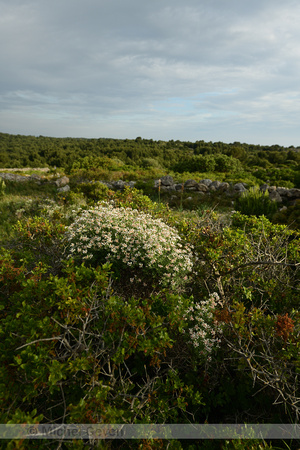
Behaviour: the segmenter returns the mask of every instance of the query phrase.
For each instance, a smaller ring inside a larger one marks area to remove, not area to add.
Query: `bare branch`
[[[55,336],[57,337],[46,338],[35,340],[31,342],[25,344],[15,349],[18,350],[19,350],[33,344],[46,341],[59,340],[60,340],[64,337],[60,336]]]
[[[254,266],[265,265],[276,266],[278,265],[286,267],[290,266],[293,267],[300,267],[300,263],[285,263],[282,261],[277,262],[267,261],[252,261],[240,265],[230,270],[225,272],[221,272],[221,275],[229,275],[243,268],[250,266]]]

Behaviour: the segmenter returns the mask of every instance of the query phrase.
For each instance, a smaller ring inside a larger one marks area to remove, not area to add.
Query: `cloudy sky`
[[[166,140],[196,140],[232,142],[236,141],[265,145],[300,146],[300,0],[156,0],[0,0],[0,132],[49,136],[133,138],[138,137]]]

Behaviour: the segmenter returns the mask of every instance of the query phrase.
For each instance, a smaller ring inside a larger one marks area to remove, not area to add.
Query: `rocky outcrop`
[[[121,191],[125,189],[126,186],[132,188],[135,186],[136,182],[132,181],[127,182],[122,180],[119,180],[110,182],[104,181],[99,181],[103,184],[106,185],[109,189],[113,190],[117,190]],[[69,178],[65,176],[55,181],[55,183],[58,187],[58,192],[68,192],[70,189],[69,182]],[[90,182],[93,183],[93,181]]]
[[[4,170],[11,172],[21,172],[34,171],[45,172],[49,172],[50,170],[50,169],[46,167],[47,168],[37,168],[27,167],[25,168],[5,168]]]
[[[24,182],[33,181],[39,184],[46,183],[50,183],[56,185],[57,191],[62,193],[70,191],[69,181],[70,182],[69,178],[66,176],[61,177],[55,180],[49,180],[45,178],[41,177],[37,175],[21,175],[12,173],[4,172],[0,172],[0,178],[10,181],[17,182]],[[102,181],[101,182],[109,187],[109,189],[116,190],[123,190],[127,186],[133,188],[137,182],[131,181],[127,182],[122,180],[117,180],[119,181],[114,181],[110,182]],[[165,176],[165,181],[167,187],[168,184],[168,178],[172,179],[172,177]]]
[[[1,177],[4,181],[5,180],[16,182],[26,182],[33,181],[39,185],[47,183],[55,184],[58,188],[58,192],[66,192],[71,189],[70,188],[68,184],[69,182],[69,178],[65,176],[61,177],[54,181],[52,180],[48,180],[48,179],[34,174],[32,175],[25,175],[27,174],[22,175],[6,172],[1,172],[0,175],[0,179]],[[22,169],[18,169],[18,171],[20,170]]]
[[[34,181],[40,183],[41,183],[42,178],[35,175],[22,175],[11,173],[0,173],[0,177],[5,180],[17,182],[21,182]]]
[[[69,191],[70,191],[70,186],[68,185],[66,185],[57,189],[57,192],[61,193],[65,193]]]
[[[176,196],[181,192],[188,192],[203,196],[214,194],[217,195],[224,195],[235,198],[248,190],[247,184],[241,183],[231,184],[227,182],[221,182],[217,180],[205,179],[198,180],[190,179],[184,182],[175,182],[172,176],[166,175],[154,181],[154,188],[163,192],[169,193]],[[11,181],[18,182],[34,181],[39,184],[46,183],[51,183],[56,185],[58,192],[64,193],[70,191],[69,178],[65,176],[58,178],[54,181],[35,175],[23,175],[5,172],[0,172],[0,178]],[[279,204],[293,204],[296,200],[300,199],[300,189],[295,188],[291,188],[271,186],[264,184],[259,189],[264,192],[268,191],[271,200]],[[108,182],[106,181],[100,181],[113,190],[123,190],[127,186],[131,188],[135,186],[136,182],[132,181],[127,182],[122,180]],[[19,171],[20,169],[15,169]]]
[[[161,185],[166,186],[172,186],[174,183],[172,176],[167,175],[160,178]]]
[[[244,184],[242,183],[237,183],[235,184],[234,184],[233,188],[236,193],[241,194],[246,191],[246,188]]]
[[[159,185],[162,192],[170,192],[170,194],[175,191],[193,192],[202,195],[209,195],[212,193],[234,197],[240,196],[244,192],[248,190],[247,184],[241,183],[232,184],[225,182],[221,182],[217,180],[213,181],[209,179],[203,179],[198,181],[193,179],[190,179],[183,183],[176,183],[171,176],[166,176],[154,181],[154,188],[157,189]],[[260,188],[263,192],[268,191],[271,200],[278,203],[292,203],[299,199],[300,199],[300,189],[294,188],[290,189],[283,187],[270,186],[267,184],[263,184]]]
[[[62,176],[64,177],[58,179],[54,182],[58,188],[61,188],[69,184],[69,178],[65,176]]]
[[[134,188],[136,182],[132,181],[126,182],[122,180],[118,180],[118,181],[107,182],[105,181],[101,181],[101,183],[105,184],[109,189],[116,190],[124,190],[126,186],[127,187]]]

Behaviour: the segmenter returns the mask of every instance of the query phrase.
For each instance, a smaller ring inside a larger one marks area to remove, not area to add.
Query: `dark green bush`
[[[9,239],[6,246],[14,250],[15,258],[24,261],[26,267],[30,270],[40,263],[47,267],[47,271],[54,273],[60,272],[63,247],[63,239],[65,230],[65,226],[61,223],[55,220],[50,220],[44,217],[36,217],[19,220],[15,226],[15,233],[13,237]]]
[[[99,201],[106,199],[109,191],[109,188],[104,184],[98,181],[93,182],[81,183],[77,185],[76,189],[76,192],[84,194],[85,196],[88,200],[92,200],[96,202]]]
[[[65,423],[184,423],[200,408],[203,402],[197,381],[197,373],[192,371],[187,377],[186,368],[193,366],[191,353],[187,347],[181,331],[184,325],[183,312],[189,304],[189,299],[175,294],[161,293],[142,300],[138,298],[120,298],[112,294],[111,285],[112,274],[108,265],[95,268],[76,267],[72,261],[65,265],[60,276],[46,276],[47,268],[40,264],[30,272],[21,264],[16,264],[6,251],[1,257],[0,276],[0,359],[2,368],[0,374],[0,417],[2,423],[24,421],[25,415],[32,414],[44,423],[60,423],[63,416]]]
[[[5,192],[6,185],[3,179],[1,177],[0,180],[0,198],[4,196]]]
[[[143,158],[141,165],[142,167],[147,169],[150,168],[156,168],[161,169],[161,165],[159,161],[157,159],[153,158]]]
[[[295,203],[295,204],[287,207],[287,208],[280,211],[274,215],[273,220],[275,223],[282,224],[286,224],[292,229],[299,230],[300,228],[300,200],[298,199]]]
[[[239,211],[243,214],[245,214],[249,216],[253,215],[257,216],[264,215],[268,217],[275,213],[277,210],[277,203],[270,200],[268,191],[263,192],[257,187],[252,187],[247,191],[243,192],[241,196],[235,201],[235,209]]]
[[[242,171],[243,167],[240,161],[232,156],[228,156],[224,154],[209,154],[205,155],[195,155],[190,158],[185,159],[178,163],[173,166],[173,170],[178,173],[187,172],[193,173],[196,172],[235,172]]]

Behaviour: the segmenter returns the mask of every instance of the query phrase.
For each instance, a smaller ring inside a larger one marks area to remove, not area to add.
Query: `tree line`
[[[258,180],[288,187],[300,187],[300,147],[283,147],[278,145],[264,146],[236,142],[228,144],[221,142],[206,142],[202,140],[194,142],[174,140],[165,141],[141,138],[131,139],[123,139],[101,138],[97,139],[77,138],[57,138],[41,136],[29,136],[0,133],[0,168],[40,167],[63,168],[66,173],[71,173],[74,168],[78,169],[91,164],[94,168],[95,158],[100,158],[98,162],[99,166],[103,167],[103,157],[113,161],[119,171],[121,167],[138,167],[146,169],[158,169],[168,172],[180,173],[211,172],[235,172],[245,176],[250,175]]]

